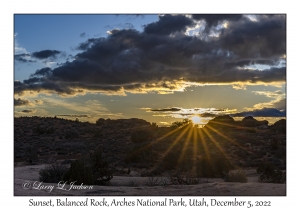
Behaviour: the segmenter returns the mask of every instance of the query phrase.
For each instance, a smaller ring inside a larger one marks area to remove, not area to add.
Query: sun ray
[[[188,130],[189,128],[189,126],[186,126],[183,131],[179,134],[169,147],[166,151],[166,152],[163,153],[160,159],[157,163],[159,165],[160,163],[163,159],[172,149],[176,144]]]
[[[201,142],[204,148],[205,154],[210,161],[211,156],[210,158],[210,155],[209,150],[204,138],[203,131],[203,129],[199,129],[198,131],[199,137],[200,135]]]
[[[203,130],[207,135],[209,138],[213,143],[216,147],[222,154],[226,159],[229,159],[229,156],[226,152],[215,139],[208,130],[204,128]]]
[[[221,136],[230,142],[235,145],[239,148],[246,152],[251,154],[252,152],[247,150],[247,148],[239,143],[230,138],[221,132],[211,126],[207,125],[207,128],[210,129],[215,132],[219,135]]]
[[[214,121],[210,121],[210,123],[218,124],[227,126],[236,128],[240,129],[244,129],[249,130],[249,127],[242,126],[230,124],[231,123],[218,122]]]
[[[181,153],[178,160],[178,164],[182,162],[183,158],[184,158],[185,152],[189,143],[190,142],[193,131],[193,127],[191,124],[190,127],[187,137],[187,139],[185,141],[184,145],[181,151]]]
[[[198,132],[196,131],[200,129],[194,128],[193,131],[193,169],[196,169],[197,161],[198,147],[198,143],[197,139],[198,135],[197,136]]]

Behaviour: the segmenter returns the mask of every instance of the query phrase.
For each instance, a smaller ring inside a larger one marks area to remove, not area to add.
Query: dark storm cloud
[[[224,15],[209,19],[211,24],[224,20],[230,20],[228,27],[221,30],[218,36],[205,39],[197,36],[188,36],[181,32],[185,32],[186,28],[193,26],[194,20],[183,15],[166,15],[160,17],[159,21],[146,25],[143,32],[132,29],[112,30],[107,38],[92,38],[78,45],[77,49],[83,51],[74,56],[75,60],[64,63],[55,69],[46,68],[38,70],[27,79],[22,82],[15,82],[15,93],[20,94],[26,90],[39,92],[44,91],[50,91],[62,94],[75,94],[84,90],[97,91],[137,91],[161,89],[176,90],[180,82],[211,83],[259,83],[284,82],[286,78],[286,66],[277,66],[286,52],[286,34],[285,16],[262,16],[255,22],[241,16],[228,16]],[[270,69],[261,71],[253,68],[254,64],[270,65]]]
[[[46,59],[51,57],[54,58],[59,54],[62,52],[55,50],[41,50],[43,51],[34,52],[30,55],[38,59]]]
[[[213,26],[219,25],[218,24],[219,22],[227,20],[228,21],[237,21],[244,17],[240,14],[193,14],[192,17],[195,20],[205,20],[207,29]]]
[[[145,26],[144,31],[145,33],[149,34],[164,35],[168,35],[175,32],[185,32],[186,28],[189,26],[194,26],[195,24],[191,19],[183,15],[178,15],[174,16],[170,15],[166,15],[162,16],[159,16],[159,20],[157,22],[151,23]]]
[[[286,112],[285,110],[281,111],[277,109],[273,108],[263,108],[265,109],[260,109],[251,111],[247,111],[234,114],[231,114],[232,117],[244,117],[248,116],[259,117],[284,117],[286,116]]]
[[[26,106],[30,104],[30,101],[25,99],[19,99],[21,98],[15,99],[14,97],[14,106]]]
[[[46,67],[47,68],[43,68],[39,70],[35,70],[37,71],[31,76],[47,76],[52,72],[50,68]]]
[[[27,58],[31,55],[30,54],[24,53],[22,54],[20,54],[14,55],[14,59],[17,61],[26,63],[27,62],[37,62],[35,61]]]
[[[80,50],[86,50],[93,44],[101,39],[102,38],[91,38],[89,39],[85,42],[79,44],[75,49]]]
[[[232,52],[242,58],[271,58],[275,56],[282,55],[286,53],[286,27],[285,16],[263,16],[259,21],[255,22],[246,19],[231,25],[227,30],[223,30],[218,41],[222,47]]]

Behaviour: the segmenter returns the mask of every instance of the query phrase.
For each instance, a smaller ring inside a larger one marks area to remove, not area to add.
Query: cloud
[[[34,101],[35,103],[40,105],[44,103],[43,102],[42,100],[35,99]]]
[[[82,51],[75,56],[75,60],[66,62],[53,69],[39,69],[26,80],[22,82],[15,83],[15,93],[21,95],[27,91],[56,93],[62,95],[71,95],[84,94],[88,92],[98,92],[106,94],[113,94],[126,95],[126,92],[139,93],[157,92],[162,94],[171,93],[175,91],[182,91],[187,87],[192,85],[221,84],[235,85],[239,88],[249,84],[263,84],[284,83],[286,79],[286,65],[278,65],[286,54],[286,19],[284,15],[264,16],[258,16],[257,21],[253,21],[240,15],[229,15],[207,16],[165,15],[159,17],[159,21],[145,25],[143,32],[132,29],[111,30],[107,38],[93,38],[81,43],[76,48]],[[195,21],[204,19],[212,26],[220,24],[224,21],[228,22],[227,27],[219,30],[218,36],[209,36],[208,32],[203,32],[206,38],[202,38],[198,36],[190,36],[185,33],[188,28],[194,26]],[[46,50],[34,54],[38,57],[43,58],[57,55],[61,52]],[[256,69],[248,66],[262,64],[271,67],[265,70]]]
[[[286,108],[286,98],[277,98],[279,99],[271,100],[273,101],[263,103],[255,104],[253,108],[245,108],[248,110],[256,109],[271,108],[275,108],[281,110],[285,110]]]
[[[154,111],[158,112],[157,111],[159,112],[170,111],[176,111],[174,112],[182,110],[179,108],[165,108],[163,109],[153,109],[150,111],[156,112]]]
[[[14,97],[14,106],[26,106],[31,105],[30,101],[26,99],[20,99],[22,98],[15,99]]]
[[[150,111],[155,113],[160,112],[159,114],[154,114],[153,116],[165,117],[180,118],[188,118],[195,115],[199,116],[203,119],[208,120],[212,118],[217,116],[224,115],[232,113],[236,113],[236,109],[229,110],[229,109],[206,108],[165,108],[161,109],[143,108],[139,108],[141,109],[147,111],[145,112],[150,112]]]
[[[26,109],[28,110],[23,110],[20,112],[27,113],[33,113],[37,110],[32,110]]]
[[[87,115],[80,115],[72,114],[74,115],[70,114],[68,115],[55,115],[58,117],[71,117],[82,118],[80,117],[87,118],[91,118],[91,116]]]
[[[40,59],[55,58],[56,58],[56,56],[62,52],[55,50],[43,50],[41,51],[34,52],[30,55],[35,58]]]
[[[244,108],[247,110],[261,109],[268,108],[273,108],[281,110],[285,110],[286,108],[286,94],[282,90],[279,90],[275,91],[252,91],[256,94],[259,95],[263,95],[269,98],[273,98],[274,100],[268,102],[260,103],[254,105],[253,108]]]
[[[79,35],[82,39],[83,38],[86,36],[86,33],[84,32]]]
[[[199,116],[204,117],[213,117],[220,116],[218,114],[208,113],[204,113]]]
[[[242,14],[193,14],[192,17],[193,19],[198,20],[205,20],[206,24],[210,27],[210,26],[214,26],[218,25],[219,22],[224,21],[237,21],[244,17],[243,16]]]
[[[281,90],[278,90],[273,92],[271,91],[253,91],[255,94],[260,95],[264,95],[271,98],[277,98],[283,96],[285,96],[285,92],[284,94]]]
[[[14,59],[17,61],[26,63],[27,62],[36,62],[35,60],[31,60],[30,58],[30,54],[26,53],[21,53],[23,54],[18,54],[14,55]]]
[[[250,111],[246,111],[234,114],[231,114],[232,117],[244,117],[248,116],[259,117],[284,117],[286,116],[286,112],[285,110],[281,111],[277,109],[273,108],[262,108],[264,109],[259,109]]]
[[[170,35],[171,33],[178,32],[185,32],[188,26],[189,27],[194,26],[195,24],[192,19],[189,18],[183,15],[174,15],[176,16],[170,15],[162,15],[164,16],[159,16],[159,20],[157,22],[151,23],[145,26],[144,28],[144,32],[148,34],[163,35]]]

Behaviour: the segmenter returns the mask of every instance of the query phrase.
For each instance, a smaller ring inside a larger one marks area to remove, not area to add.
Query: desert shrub
[[[95,179],[96,179],[95,183],[98,184],[103,184],[109,181],[113,178],[113,171],[106,160],[102,157],[102,152],[101,150],[97,150],[99,151],[90,154],[89,158],[90,164],[91,162],[90,166],[92,169],[92,173]]]
[[[91,169],[87,166],[86,166],[82,160],[75,160],[77,161],[73,161],[68,171],[64,174],[62,178],[63,180],[68,182],[68,183],[72,182],[76,182],[76,184],[80,184],[82,183],[86,185],[90,185],[94,184],[94,181],[92,177]]]
[[[201,177],[213,178],[218,177],[222,177],[224,173],[228,173],[230,171],[228,170],[234,169],[234,168],[230,162],[224,157],[220,155],[221,156],[212,156],[211,159],[207,158],[208,157],[203,157],[198,160],[197,167],[196,172],[197,170],[197,175]]]
[[[154,152],[153,151],[152,147],[148,146],[144,144],[143,145],[135,146],[132,150],[128,152],[127,156],[125,158],[125,163],[138,163],[143,162],[150,163],[154,162],[155,156]]]
[[[144,129],[146,128],[142,129],[138,129],[132,132],[131,137],[131,141],[135,143],[139,143],[144,142],[151,140],[151,139],[153,136],[153,132],[148,129]]]
[[[52,183],[57,183],[60,181],[62,181],[62,177],[65,172],[67,172],[68,168],[67,165],[63,164],[55,163],[53,164],[47,165],[45,168],[40,170],[39,173],[39,179],[41,182]]]
[[[168,178],[169,180],[169,184],[172,185],[194,185],[199,183],[199,179],[196,177],[190,176],[192,175],[188,172],[185,173],[177,172],[175,174],[171,174]]]
[[[175,129],[186,125],[190,123],[191,121],[187,119],[183,119],[182,121],[176,121],[172,123],[170,127],[173,129]]]
[[[158,177],[149,177],[147,181],[146,180],[146,185],[149,186],[156,186],[160,185],[160,182]]]
[[[239,170],[236,172],[232,172],[232,171],[227,174],[225,174],[224,181],[227,182],[238,182],[245,183],[249,180],[248,179],[245,172],[243,170]]]
[[[30,164],[36,164],[38,161],[38,149],[37,149],[33,147],[27,147],[25,150],[25,155],[26,161]]]
[[[149,171],[145,171],[141,173],[141,177],[146,177],[151,176],[149,177],[160,175],[165,171],[164,168],[163,168],[159,165],[157,165],[154,167],[155,168]]]
[[[269,162],[263,161],[257,169],[257,173],[260,174],[258,181],[260,182],[275,183],[285,183],[286,181],[286,173],[279,170],[272,164]]]
[[[109,182],[113,177],[113,171],[110,167],[107,161],[106,162],[102,156],[102,151],[100,150],[93,153],[91,153],[87,156],[79,160],[72,162],[70,169],[64,174],[63,179],[63,180],[68,182],[77,181],[77,183],[101,185],[103,185]]]
[[[136,187],[140,185],[140,183],[134,180],[130,180],[128,183],[128,186],[131,187]]]

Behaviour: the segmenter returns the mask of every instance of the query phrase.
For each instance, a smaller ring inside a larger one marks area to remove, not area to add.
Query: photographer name
[[[45,190],[49,192],[52,192],[53,189],[64,190],[64,191],[77,190],[89,190],[93,189],[93,186],[89,185],[83,185],[83,183],[79,184],[81,185],[75,185],[76,181],[72,182],[71,181],[68,185],[67,182],[60,181],[55,188],[55,185],[51,185],[45,184],[42,182],[35,181],[32,185],[32,189],[39,190]]]

